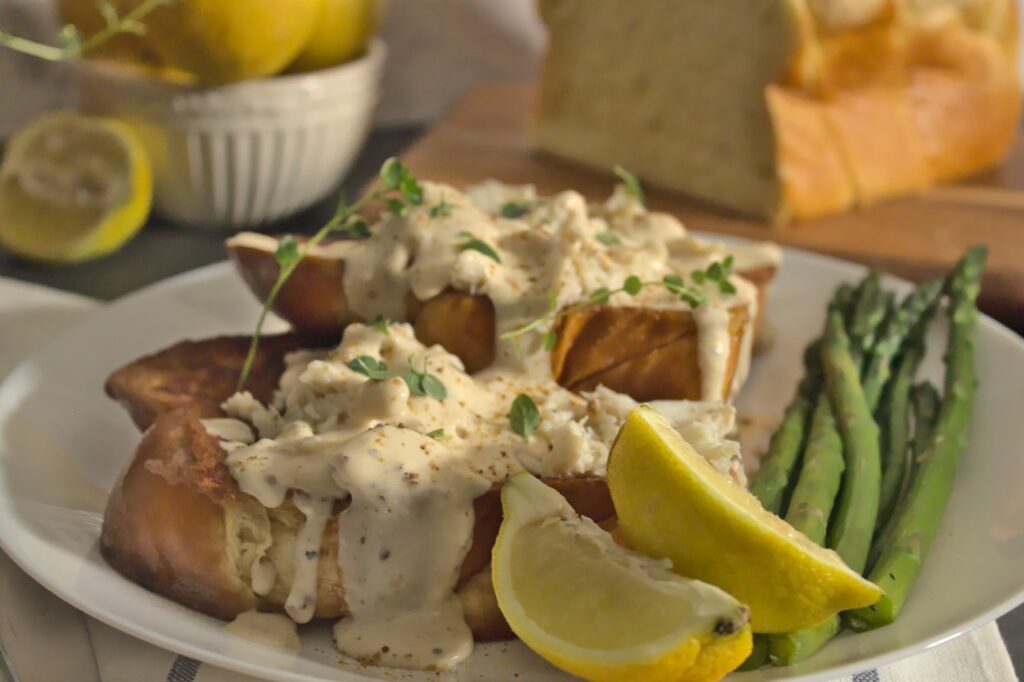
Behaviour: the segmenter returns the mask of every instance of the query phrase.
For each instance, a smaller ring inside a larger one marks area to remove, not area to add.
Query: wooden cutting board
[[[915,281],[946,271],[966,247],[980,242],[990,247],[989,265],[982,289],[982,309],[1024,334],[1024,142],[1019,142],[1004,167],[964,185],[939,188],[924,195],[890,201],[851,213],[777,227],[751,219],[724,214],[692,200],[646,187],[649,207],[677,214],[690,229],[770,240],[867,264]],[[533,92],[526,86],[487,86],[474,91],[402,157],[417,176],[461,186],[491,177],[513,183],[533,183],[543,195],[572,188],[598,200],[609,195],[614,178],[556,160],[533,149],[527,136]]]

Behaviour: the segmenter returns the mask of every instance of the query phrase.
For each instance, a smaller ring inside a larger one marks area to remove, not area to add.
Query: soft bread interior
[[[535,140],[544,149],[603,170],[617,162],[649,181],[755,215],[775,215],[780,203],[775,138],[764,92],[784,72],[797,41],[796,18],[788,4],[779,0],[648,0],[639,3],[617,0],[542,0],[539,7],[552,35],[544,68]]]

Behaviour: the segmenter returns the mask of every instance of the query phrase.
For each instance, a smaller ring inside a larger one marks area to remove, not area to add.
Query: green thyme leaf
[[[679,295],[681,300],[694,308],[698,308],[706,302],[706,298],[703,293],[692,289],[684,289]]]
[[[421,380],[421,385],[423,390],[426,395],[440,401],[442,401],[447,398],[447,391],[446,387],[443,383],[436,375],[428,373],[424,373]]]
[[[374,327],[379,332],[385,335],[389,335],[389,326],[392,321],[383,315],[378,315],[370,322],[370,326]]]
[[[512,404],[508,416],[512,430],[528,442],[540,423],[540,416],[539,411],[534,401],[528,394],[518,394]]]
[[[595,235],[595,239],[602,244],[606,246],[613,246],[620,245],[621,243],[620,239],[614,234],[610,232],[602,232]]]
[[[437,440],[442,440],[447,437],[443,428],[441,428],[428,432],[426,435],[431,438]]]
[[[382,165],[380,171],[380,180],[384,187],[389,190],[398,190],[401,184],[404,174],[404,168],[397,158],[390,156]]]
[[[557,342],[557,335],[554,329],[548,329],[545,333],[543,339],[543,346],[544,350],[549,352],[553,350]]]
[[[473,250],[477,251],[490,258],[496,262],[501,263],[500,257],[493,247],[484,241],[476,238],[469,232],[464,231],[459,234],[466,240],[455,245],[458,251]]]
[[[623,183],[628,194],[638,202],[641,206],[645,205],[645,195],[637,177],[622,167],[617,165],[613,170],[616,176],[618,176]]]
[[[691,273],[691,277],[697,285],[703,285],[707,283],[715,283],[720,292],[726,294],[734,294],[737,290],[730,280],[734,258],[730,255],[721,260],[711,263],[704,271],[698,270]]]
[[[102,0],[98,5],[99,12],[103,17],[108,26],[113,26],[118,23],[119,17],[117,11],[109,0]]]
[[[670,274],[663,277],[663,283],[668,289],[676,294],[675,290],[686,286],[683,280],[680,276],[674,274]]]
[[[635,296],[640,293],[643,287],[643,284],[640,278],[634,275],[631,275],[625,279],[622,289],[631,296]]]
[[[547,289],[546,291],[548,310],[549,312],[553,312],[558,308],[558,303],[557,294],[554,289]]]
[[[373,235],[368,224],[362,217],[353,215],[345,223],[341,231],[351,235],[360,239],[366,239]]]
[[[609,301],[612,293],[607,287],[600,287],[590,293],[589,298],[591,303],[599,305],[606,305]]]
[[[405,204],[398,199],[392,198],[386,200],[386,204],[391,212],[397,216],[402,216],[405,212]]]
[[[511,219],[519,218],[528,213],[530,209],[528,204],[524,202],[506,202],[500,207],[499,212],[500,216],[504,218]]]
[[[403,377],[412,395],[423,397],[431,397],[441,401],[447,397],[447,389],[438,377],[428,372],[426,360],[422,371],[416,369],[413,364],[413,357],[409,356],[409,367]]]
[[[70,55],[80,55],[82,51],[82,38],[80,33],[74,25],[68,24],[61,29],[58,37],[58,41],[65,52]]]
[[[417,180],[405,169],[405,174],[401,181],[399,189],[406,201],[414,205],[421,205],[423,201],[423,196],[422,189]]]
[[[430,214],[431,218],[447,217],[451,215],[453,210],[454,206],[451,204],[442,196],[441,201],[430,209]]]
[[[282,268],[286,267],[298,261],[299,257],[298,243],[292,235],[286,235],[280,242],[275,252],[275,259]]]
[[[354,359],[347,364],[348,368],[356,372],[364,375],[373,381],[383,381],[391,377],[387,364],[381,360],[366,355],[362,355]]]

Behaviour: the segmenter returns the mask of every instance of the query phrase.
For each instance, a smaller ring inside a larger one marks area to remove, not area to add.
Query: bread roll
[[[101,537],[101,553],[114,568],[140,585],[182,604],[221,619],[230,619],[247,610],[282,611],[292,582],[295,539],[305,517],[289,502],[270,510],[240,491],[224,462],[225,454],[215,437],[206,432],[197,409],[186,405],[157,414],[108,500]],[[512,636],[493,599],[488,578],[473,578],[489,566],[490,552],[502,518],[498,487],[476,499],[473,543],[463,561],[460,584],[466,619],[478,641]],[[337,618],[347,614],[342,578],[338,565],[337,515],[345,506],[339,502],[321,540],[318,564],[315,618]],[[600,521],[614,514],[605,481],[597,478],[548,480],[579,512]],[[251,580],[253,564],[265,549],[264,561],[271,561],[276,572],[273,587],[263,597],[254,593]]]

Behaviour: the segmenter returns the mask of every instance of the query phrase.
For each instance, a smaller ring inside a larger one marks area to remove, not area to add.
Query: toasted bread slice
[[[664,311],[614,306],[573,311],[563,316],[556,328],[559,338],[552,356],[552,371],[559,384],[576,391],[594,388],[598,383],[639,400],[672,399],[702,400],[700,369],[697,360],[697,328],[692,314],[686,310]],[[425,344],[438,344],[459,357],[470,374],[490,366],[495,359],[495,314],[493,304],[484,295],[448,290],[428,301],[410,300],[407,304],[407,320],[413,323],[418,338]],[[344,261],[316,249],[299,264],[275,301],[274,310],[301,332],[325,338],[339,338],[344,326],[360,318],[349,309],[343,288]],[[228,241],[228,251],[242,276],[256,297],[263,301],[276,281],[278,266],[274,258],[273,242],[262,239],[255,241],[237,239]],[[749,320],[744,306],[732,310],[730,364],[725,386],[730,386],[745,326],[753,322],[755,335],[763,324],[764,297],[775,274],[775,266],[762,266],[739,273],[756,285],[759,303],[757,319]]]
[[[226,453],[201,423],[204,418],[224,416],[218,405],[233,392],[248,344],[245,337],[226,337],[184,342],[134,362],[112,374],[106,387],[146,433],[108,500],[101,538],[102,554],[115,569],[146,588],[215,617],[229,619],[248,609],[282,610],[291,585],[294,541],[304,517],[290,502],[271,510],[240,491],[225,463]],[[491,549],[501,521],[499,486],[476,499],[473,542],[463,562],[459,587],[468,623],[479,641],[511,637],[490,591],[490,581],[478,576],[489,566]],[[335,515],[322,536],[318,569],[316,618],[336,618],[346,614],[342,579],[338,567],[338,535]],[[269,399],[282,371],[285,353],[302,346],[294,334],[264,338],[248,387],[262,400]],[[596,478],[546,480],[581,513],[601,522],[614,514],[605,481]],[[265,546],[264,556],[275,565],[277,578],[269,594],[255,595],[250,579],[253,563]],[[341,513],[344,503],[338,503],[334,514]]]

